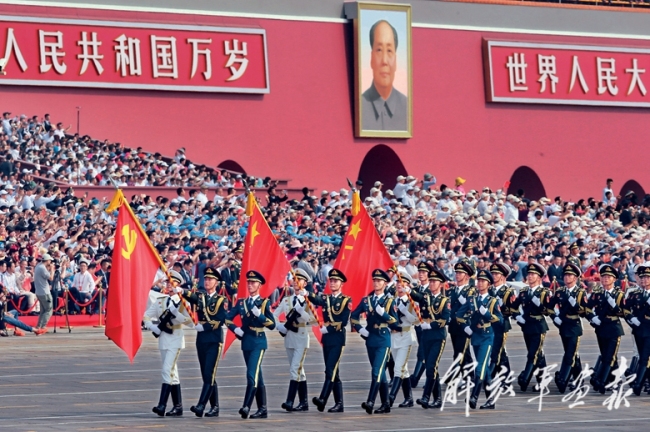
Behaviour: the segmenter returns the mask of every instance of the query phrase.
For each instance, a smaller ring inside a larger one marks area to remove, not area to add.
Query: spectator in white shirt
[[[208,201],[207,193],[208,191],[208,186],[204,184],[200,187],[200,191],[195,197],[195,198],[203,207]]]
[[[602,199],[603,202],[607,202],[608,198],[607,197],[607,192],[611,192],[612,197],[614,197],[614,194],[612,189],[613,179],[609,178],[606,181],[606,186],[603,190]]]
[[[95,283],[94,279],[88,270],[89,261],[84,260],[79,261],[79,272],[75,274],[70,288],[70,292],[76,299],[80,303],[86,303],[91,299],[95,290]],[[80,310],[76,304],[70,304],[71,310],[79,312]],[[93,313],[92,309],[92,305],[88,306],[90,313]]]

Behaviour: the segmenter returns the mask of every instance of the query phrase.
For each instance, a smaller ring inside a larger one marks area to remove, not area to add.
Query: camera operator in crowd
[[[40,313],[36,329],[45,329],[50,318],[51,318],[53,311],[53,301],[49,283],[53,280],[55,271],[52,257],[47,253],[43,255],[41,262],[36,267],[34,273],[34,283],[37,297],[41,306]]]

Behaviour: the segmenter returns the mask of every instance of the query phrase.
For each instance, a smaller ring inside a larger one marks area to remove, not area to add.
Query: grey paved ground
[[[243,361],[237,341],[220,365],[218,375],[222,415],[217,419],[197,419],[188,409],[196,400],[201,385],[194,346],[194,331],[187,331],[187,347],[180,356],[180,370],[186,414],[182,419],[159,418],[149,411],[157,401],[159,388],[159,356],[155,339],[148,333],[134,364],[130,364],[123,353],[103,336],[100,329],[74,329],[72,334],[63,331],[38,337],[0,338],[0,430],[21,431],[60,431],[167,430],[208,429],[247,430],[252,429],[310,431],[397,430],[406,431],[443,429],[560,431],[571,430],[648,430],[650,396],[629,397],[630,407],[609,411],[602,404],[606,397],[589,392],[585,406],[569,409],[553,385],[540,413],[537,402],[528,403],[531,392],[500,401],[497,410],[489,412],[474,410],[465,418],[464,406],[447,406],[443,412],[418,408],[396,409],[388,416],[368,415],[359,407],[367,393],[369,374],[365,350],[358,335],[352,334],[341,365],[345,394],[345,414],[318,413],[312,406],[308,413],[286,413],[279,409],[287,390],[288,371],[282,340],[275,332],[270,336],[270,349],[265,357],[263,369],[269,397],[270,415],[268,420],[241,420],[237,413],[244,395]],[[319,391],[323,374],[320,348],[314,340],[305,364],[312,396]],[[515,371],[520,372],[525,360],[521,333],[515,329],[508,340],[508,348]],[[590,328],[580,345],[583,362],[593,362],[597,356],[596,340]],[[561,360],[560,340],[555,329],[547,337],[546,353],[550,364]],[[621,354],[630,358],[632,354],[631,336],[625,336],[621,346]],[[443,370],[449,366],[451,357],[450,343],[443,357]]]

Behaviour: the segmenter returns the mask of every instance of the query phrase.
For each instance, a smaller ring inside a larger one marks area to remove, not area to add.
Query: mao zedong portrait
[[[394,27],[385,20],[379,20],[372,26],[369,33],[370,43],[372,49],[370,58],[373,80],[371,86],[363,93],[361,101],[362,113],[362,130],[408,131],[408,98],[393,86],[397,64],[398,34]]]

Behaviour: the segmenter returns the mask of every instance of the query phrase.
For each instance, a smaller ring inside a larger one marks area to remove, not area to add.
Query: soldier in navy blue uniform
[[[339,367],[346,341],[346,327],[348,323],[352,306],[350,297],[342,294],[342,288],[347,279],[343,272],[333,267],[328,273],[329,285],[332,294],[317,294],[309,293],[309,299],[313,304],[322,308],[324,322],[321,329],[322,337],[323,354],[325,366],[325,379],[319,398],[315,397],[311,400],[320,412],[324,411],[329,395],[333,391],[335,404],[328,412],[344,412],[343,391],[340,378]]]
[[[449,298],[444,295],[442,288],[447,279],[444,274],[436,269],[429,270],[427,292],[412,291],[411,296],[419,305],[422,320],[420,345],[423,350],[424,365],[426,369],[426,379],[423,394],[416,402],[424,408],[440,408],[442,404],[442,397],[439,372],[438,370],[439,362],[445,347],[447,335],[447,329],[451,316],[451,306]],[[430,403],[432,393],[434,397]]]
[[[367,351],[372,370],[372,380],[367,400],[362,406],[368,414],[373,414],[374,404],[378,391],[382,403],[379,409],[374,410],[376,414],[390,413],[390,406],[388,398],[388,382],[386,378],[386,364],[389,358],[391,343],[391,330],[401,331],[397,320],[397,311],[393,304],[393,299],[385,295],[384,290],[390,280],[389,275],[383,270],[377,269],[372,272],[374,294],[364,298],[351,314],[351,322],[357,332],[365,339]],[[366,315],[366,327],[362,326],[360,322],[361,313]]]
[[[526,391],[535,370],[545,368],[547,364],[543,349],[545,336],[548,331],[548,325],[545,317],[554,311],[550,309],[551,291],[543,287],[541,279],[545,276],[546,272],[543,266],[535,262],[529,265],[527,269],[527,280],[528,286],[521,289],[513,305],[514,308],[519,309],[521,313],[517,314],[515,319],[522,329],[527,351],[527,359],[525,367],[518,377],[518,383],[522,391]],[[536,378],[539,384],[542,376],[538,374]]]
[[[219,416],[218,388],[215,380],[219,361],[222,352],[223,342],[223,326],[225,322],[227,311],[227,298],[216,293],[217,286],[221,279],[220,275],[216,268],[208,267],[204,270],[204,284],[205,292],[188,290],[177,288],[178,293],[188,300],[190,304],[196,305],[197,309],[198,322],[195,326],[197,332],[196,345],[203,383],[198,403],[189,409],[198,417],[202,417],[208,401],[210,401],[211,409],[206,413],[206,417],[215,417]]]
[[[465,333],[463,323],[457,319],[458,312],[463,305],[467,304],[468,298],[475,295],[476,291],[470,282],[470,278],[476,273],[468,260],[462,260],[454,265],[457,287],[449,290],[449,297],[451,305],[451,314],[452,318],[449,327],[449,333],[451,338],[453,349],[453,357],[455,361],[460,355],[461,359],[460,366],[463,367],[472,362],[471,357],[468,351],[470,341],[469,336]]]
[[[266,393],[262,373],[262,362],[264,354],[268,347],[265,329],[273,330],[276,325],[274,317],[270,309],[270,301],[261,297],[259,293],[261,286],[265,284],[265,277],[255,270],[249,270],[246,274],[247,281],[248,297],[239,299],[233,308],[228,312],[226,323],[229,329],[234,332],[240,341],[247,370],[247,384],[243,406],[239,411],[242,418],[248,418],[254,396],[259,410],[249,418],[267,418],[268,414],[267,410]],[[239,328],[233,321],[237,315],[241,317],[242,324]]]
[[[618,367],[617,358],[621,337],[625,334],[619,318],[624,315],[624,293],[614,285],[619,276],[618,271],[610,264],[602,264],[599,269],[602,286],[595,287],[589,299],[586,316],[595,330],[600,353],[600,360],[597,364],[591,382],[594,389],[604,395],[608,382],[613,378],[610,371]]]
[[[494,339],[494,333],[493,324],[502,322],[502,318],[497,299],[489,294],[489,289],[493,282],[493,278],[490,272],[486,270],[480,270],[477,275],[477,294],[468,298],[468,302],[461,307],[457,313],[457,317],[464,326],[463,330],[470,338],[475,358],[477,363],[474,374],[474,384],[469,402],[469,407],[475,410],[482,386],[485,385],[485,390],[487,401],[480,409],[495,409],[495,404],[490,398],[491,392],[487,389],[491,379],[489,368]]]
[[[425,358],[424,351],[424,347],[421,341],[422,330],[420,326],[416,326],[415,329],[418,345],[417,356],[417,360],[413,372],[410,377],[410,384],[411,388],[417,388],[420,379],[425,370],[425,366],[424,362]],[[429,292],[429,275],[432,269],[432,268],[427,262],[420,262],[417,267],[418,271],[418,286],[412,291],[415,293],[424,294]]]
[[[648,373],[648,364],[650,361],[650,263],[647,263],[638,265],[635,272],[638,278],[640,288],[635,291],[626,299],[626,320],[632,327],[635,340],[639,354],[639,360],[637,365],[633,372],[636,373],[636,378],[632,386],[634,392],[638,397],[641,392]]]
[[[572,263],[567,263],[563,269],[564,286],[557,289],[551,301],[551,308],[557,307],[558,311],[552,320],[558,328],[564,349],[564,354],[559,371],[555,375],[555,381],[560,393],[564,393],[570,381],[574,380],[579,377],[582,367],[578,350],[583,332],[581,320],[585,315],[587,307],[587,296],[586,291],[577,285],[581,272],[580,268]]]
[[[494,280],[493,289],[492,287],[489,293],[497,299],[503,319],[501,322],[495,322],[492,326],[494,333],[494,343],[491,355],[490,373],[493,379],[500,371],[502,367],[506,369],[506,377],[510,374],[511,370],[508,355],[506,349],[506,344],[508,333],[512,328],[510,318],[515,310],[513,306],[516,296],[516,291],[505,282],[511,273],[510,267],[504,263],[495,263],[490,266],[490,271]]]

